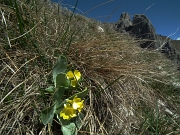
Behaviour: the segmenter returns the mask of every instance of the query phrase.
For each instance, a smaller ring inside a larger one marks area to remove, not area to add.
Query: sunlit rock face
[[[119,32],[124,33],[127,31],[128,31],[128,30],[132,25],[132,20],[131,22],[130,17],[128,13],[123,12],[120,17],[119,21],[116,23],[115,22],[114,29]]]
[[[179,44],[180,46],[180,40],[173,40],[166,36],[162,36],[162,35],[156,33],[156,31],[151,22],[145,15],[141,14],[135,14],[131,21],[130,15],[127,13],[123,12],[120,17],[120,19],[115,23],[110,25],[114,26],[112,28],[116,31],[121,33],[125,33],[133,36],[139,39],[141,39],[140,47],[145,48],[156,50],[160,51],[160,52],[165,54],[165,56],[166,56],[173,61],[178,64],[178,68],[180,71],[180,49]]]
[[[145,15],[139,14],[134,15],[132,22],[129,15],[130,14],[123,12],[118,22],[116,24],[115,22],[114,29],[117,31],[123,33],[127,32],[130,33],[138,38],[146,40],[140,45],[143,48],[155,48],[159,47],[159,43],[154,42],[157,40],[157,35],[155,30],[152,24],[148,18]]]
[[[143,15],[139,14],[141,15],[134,15],[133,19],[132,23],[133,21],[132,33],[137,37],[142,39],[146,39],[147,41],[141,44],[141,47],[144,48],[148,47],[149,48],[155,48],[159,47],[159,44],[155,42],[157,39],[157,35],[155,30],[152,24],[148,18],[144,15]]]

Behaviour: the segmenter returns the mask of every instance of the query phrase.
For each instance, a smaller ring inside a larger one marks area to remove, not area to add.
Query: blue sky
[[[132,18],[134,14],[145,14],[149,19],[155,28],[156,29],[156,33],[167,36],[171,35],[170,38],[175,39],[180,38],[180,0],[112,0],[108,3],[95,8],[97,6],[108,1],[109,0],[79,0],[77,7],[78,9],[84,13],[84,15],[90,18],[94,18],[97,20],[104,22],[117,22],[122,12],[128,12]],[[62,1],[56,0],[51,0],[54,2],[58,2],[64,4],[62,5],[68,8],[72,10],[72,6],[74,6],[76,2],[76,0],[60,0]],[[111,15],[112,14],[110,18],[107,16]],[[173,35],[172,34],[176,32],[177,33]],[[112,12],[115,11],[114,13]]]

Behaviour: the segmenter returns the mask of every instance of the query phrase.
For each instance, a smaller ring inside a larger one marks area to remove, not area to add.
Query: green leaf
[[[41,112],[41,119],[43,124],[45,125],[50,122],[52,125],[53,116],[54,118],[55,109],[55,105],[52,105],[52,106],[46,109]]]
[[[66,102],[66,100],[64,100],[64,101],[60,103],[61,102],[57,103],[56,104],[56,108],[55,113],[58,114],[63,110],[64,106],[64,105]]]
[[[77,135],[76,125],[73,123],[71,123],[67,125],[63,125],[61,128],[61,129],[63,133],[63,135]]]
[[[79,113],[77,117],[76,118],[75,123],[78,129],[80,129],[82,126],[82,121],[84,117],[84,114],[83,113]]]
[[[69,81],[66,77],[66,74],[64,73],[59,73],[56,77],[55,86],[56,88],[61,87],[66,87],[67,88],[68,87],[70,82]]]
[[[56,82],[56,76],[60,73],[65,73],[65,72],[67,68],[67,61],[65,56],[61,55],[60,56],[57,63],[56,64],[53,69],[53,80],[55,84]]]
[[[54,86],[50,86],[44,90],[47,91],[49,93],[53,93],[55,89]]]
[[[53,98],[56,104],[56,106],[59,106],[59,104],[62,104],[62,98],[64,94],[64,91],[67,90],[63,87],[59,87],[55,93],[54,94]]]
[[[61,116],[60,118],[60,113],[61,112],[57,113],[57,117],[59,121],[61,124],[62,125],[67,125],[71,123],[71,120],[64,120]]]
[[[69,98],[69,100],[71,100],[76,96],[79,98],[83,98],[88,94],[88,90],[87,87],[81,92],[77,93]]]

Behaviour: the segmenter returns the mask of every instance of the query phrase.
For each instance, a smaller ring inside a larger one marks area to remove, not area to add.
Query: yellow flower
[[[71,80],[71,85],[72,87],[76,87],[77,84],[81,77],[81,73],[77,70],[73,71],[75,72],[69,71],[68,71],[66,75],[67,77],[67,79]]]
[[[72,118],[78,116],[76,114],[76,110],[74,110],[70,104],[64,104],[64,108],[60,113],[60,117],[63,117],[64,120],[70,120]]]
[[[81,78],[81,73],[77,70],[75,70],[74,73],[75,77],[77,81]]]
[[[63,117],[64,120],[70,120],[70,119],[75,117],[78,115],[75,113],[80,112],[81,112],[83,107],[84,107],[84,103],[83,102],[85,101],[80,99],[82,98],[77,98],[77,96],[76,96],[72,99],[74,100],[68,100],[66,104],[64,104],[64,108],[60,113],[60,117]]]
[[[80,99],[82,98],[77,98],[77,96],[75,96],[73,100],[68,100],[68,104],[69,102],[71,104],[73,109],[76,110],[78,110],[80,113],[83,107],[84,107],[84,103],[83,102],[85,101]]]
[[[74,75],[72,71],[68,71],[66,74],[68,80],[69,78],[69,80],[74,78]]]

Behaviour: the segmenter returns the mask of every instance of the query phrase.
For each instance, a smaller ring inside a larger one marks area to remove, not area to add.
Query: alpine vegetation
[[[179,117],[180,99],[180,89],[174,83],[179,83],[179,72],[175,63],[162,53],[155,48],[149,48],[146,41],[133,35],[117,31],[108,23],[100,23],[94,20],[75,13],[78,2],[78,0],[71,11],[66,8],[62,5],[48,1],[40,0],[1,0],[0,5],[0,83],[0,134],[5,135],[62,135],[115,135],[119,134],[126,135],[143,135],[153,134],[160,135],[173,134],[175,135],[180,134],[180,121]],[[153,38],[149,43],[154,43]],[[142,18],[143,16],[135,16]]]

